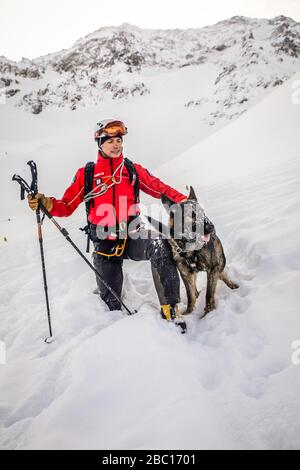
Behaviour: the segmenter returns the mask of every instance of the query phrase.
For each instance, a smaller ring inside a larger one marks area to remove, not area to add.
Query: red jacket
[[[118,184],[113,185],[106,193],[94,198],[94,206],[90,207],[89,220],[92,224],[113,227],[117,222],[128,221],[131,216],[140,215],[139,205],[134,203],[134,187],[130,183],[128,171],[124,165],[121,172],[121,167],[114,176]],[[52,198],[53,206],[51,212],[52,216],[66,217],[71,215],[83,200],[84,194],[84,179],[85,167],[78,170],[72,183],[60,200]],[[175,202],[179,202],[187,197],[178,192],[149,173],[145,168],[138,164],[134,164],[140,181],[140,189],[144,192],[158,199],[163,194],[167,196]],[[108,186],[111,182],[110,178],[123,161],[123,155],[117,158],[104,158],[99,152],[97,161],[94,168],[94,177],[93,188],[107,180]]]

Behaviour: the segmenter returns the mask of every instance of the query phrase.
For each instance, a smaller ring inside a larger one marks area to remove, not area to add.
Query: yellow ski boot
[[[181,328],[181,332],[183,335],[186,331],[186,323],[183,319],[179,314],[178,304],[172,305],[168,304],[166,305],[161,305],[161,314],[162,318],[168,321],[172,321],[172,322]]]

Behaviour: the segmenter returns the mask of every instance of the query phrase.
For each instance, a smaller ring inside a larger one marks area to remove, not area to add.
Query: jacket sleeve
[[[54,216],[63,217],[67,217],[71,215],[83,200],[84,192],[84,168],[80,168],[77,172],[74,178],[72,183],[69,187],[65,192],[61,200],[59,200],[53,197],[51,199],[53,203],[53,206],[50,213]]]
[[[140,189],[147,194],[155,198],[160,198],[162,194],[166,196],[173,201],[177,203],[187,198],[187,196],[177,191],[164,183],[158,178],[153,175],[145,168],[138,164],[134,164],[139,177],[140,183]]]

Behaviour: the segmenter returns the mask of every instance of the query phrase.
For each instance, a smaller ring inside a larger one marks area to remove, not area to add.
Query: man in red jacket
[[[153,239],[153,234],[140,227],[139,220],[139,189],[157,199],[164,195],[176,203],[184,201],[187,197],[164,183],[150,173],[139,164],[133,163],[123,157],[123,136],[127,133],[127,129],[122,121],[107,119],[97,123],[94,137],[98,147],[98,159],[94,165],[91,186],[87,193],[86,180],[86,167],[80,168],[77,172],[71,185],[65,192],[61,200],[38,193],[34,198],[29,198],[29,206],[35,211],[40,200],[53,216],[65,217],[71,215],[83,200],[89,204],[88,218],[91,234],[95,249],[93,256],[95,267],[110,286],[121,297],[123,278],[122,264],[124,259],[141,260],[150,260],[154,282],[161,306],[161,316],[168,320],[173,320],[185,330],[185,323],[179,319],[177,304],[180,300],[180,280],[168,241],[163,239]],[[103,285],[97,277],[97,283],[101,297],[111,310],[121,309],[121,305]]]

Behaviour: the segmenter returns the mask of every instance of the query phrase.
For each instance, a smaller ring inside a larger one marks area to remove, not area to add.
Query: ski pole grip
[[[20,184],[21,195],[20,193],[21,200],[24,200],[25,198],[25,192],[27,193],[31,193],[31,189],[26,181],[18,175],[14,174],[12,178],[13,181],[15,181]]]
[[[31,185],[31,189],[34,194],[34,195],[38,192],[37,173],[37,168],[36,163],[32,160],[31,160],[27,162],[27,166],[28,164],[31,170],[32,180]]]

